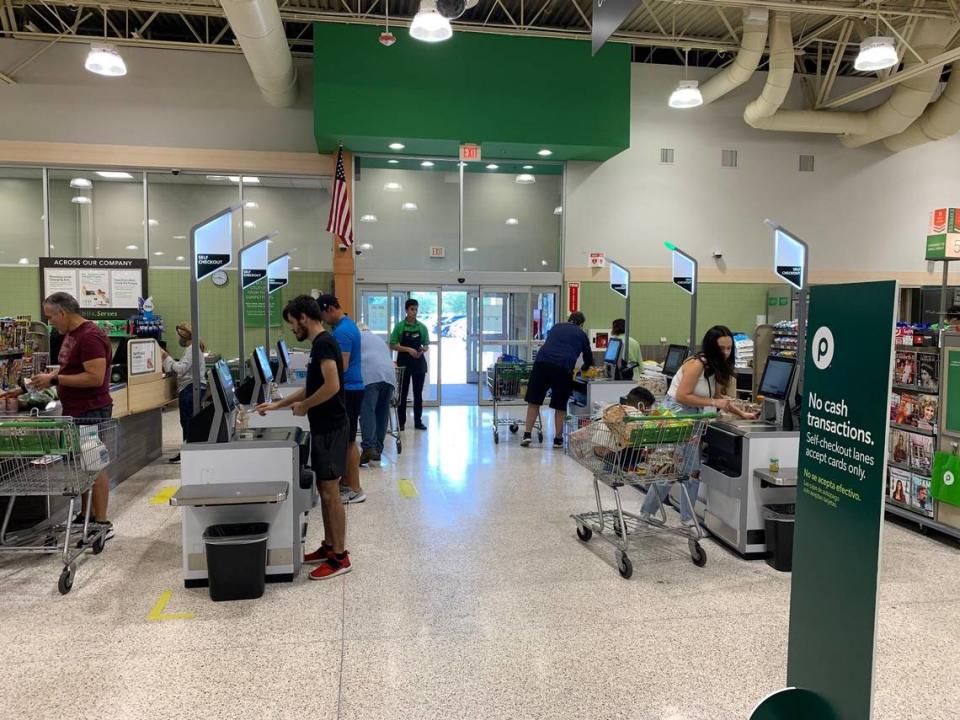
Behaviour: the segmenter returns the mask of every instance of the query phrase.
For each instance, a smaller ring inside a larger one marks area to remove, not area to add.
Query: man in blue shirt
[[[525,399],[528,404],[525,431],[520,445],[526,447],[532,443],[532,432],[548,389],[551,393],[550,407],[555,411],[554,438],[553,444],[555,448],[563,448],[563,425],[573,385],[573,373],[578,357],[582,356],[584,370],[593,364],[592,352],[588,338],[582,327],[585,323],[585,316],[578,311],[569,316],[568,322],[556,324],[548,333],[546,341],[537,353],[529,380]]]
[[[343,311],[336,296],[325,294],[317,299],[323,321],[330,329],[341,350],[344,370],[343,377],[346,410],[348,419],[347,438],[346,487],[342,488],[342,499],[345,504],[365,502],[366,497],[360,485],[359,474],[360,453],[356,443],[359,419],[365,390],[361,367],[361,336],[356,324]]]

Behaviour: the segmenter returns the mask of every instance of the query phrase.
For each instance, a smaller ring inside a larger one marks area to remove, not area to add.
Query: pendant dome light
[[[417,40],[430,43],[442,42],[451,38],[453,33],[450,21],[438,12],[436,0],[421,0],[419,9],[410,26],[410,36]]]
[[[679,109],[686,109],[701,106],[703,102],[702,94],[698,86],[698,80],[687,80],[688,60],[688,50],[684,50],[684,79],[679,82],[676,88],[671,94],[668,101],[668,105],[672,108]]]
[[[900,60],[896,48],[894,38],[880,35],[880,0],[877,0],[877,11],[875,23],[875,35],[863,39],[860,45],[860,49],[854,64],[855,70],[863,72],[873,72],[897,66]]]
[[[118,77],[126,75],[127,69],[124,60],[113,45],[105,44],[92,44],[85,62],[85,69],[93,73],[110,77]]]

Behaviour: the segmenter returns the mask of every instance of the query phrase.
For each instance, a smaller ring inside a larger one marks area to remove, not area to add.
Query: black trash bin
[[[269,524],[261,522],[228,524],[209,526],[204,533],[210,598],[215,601],[253,599],[261,597],[264,593]]]
[[[764,506],[764,514],[765,534],[767,550],[766,561],[770,566],[781,572],[790,572],[792,568],[792,555],[795,520],[795,504],[773,504]]]

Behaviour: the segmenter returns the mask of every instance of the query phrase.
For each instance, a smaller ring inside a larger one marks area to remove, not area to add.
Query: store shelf
[[[932,437],[936,437],[936,431],[921,429],[917,427],[908,425],[903,425],[895,423],[889,423],[890,428],[927,436]]]
[[[24,356],[24,352],[21,348],[21,350],[10,350],[0,351],[0,358],[19,357]]]
[[[960,539],[960,529],[955,528],[938,522],[934,519],[887,499],[885,508],[887,512],[897,516],[917,523],[921,529],[931,529],[957,539]]]
[[[938,395],[939,393],[938,389],[930,390],[922,390],[915,386],[902,385],[898,384],[893,384],[892,387],[893,390],[916,393],[926,395]]]
[[[917,473],[909,464],[895,462],[893,461],[888,461],[887,465],[895,468],[915,474],[921,477],[929,477],[925,474]]]

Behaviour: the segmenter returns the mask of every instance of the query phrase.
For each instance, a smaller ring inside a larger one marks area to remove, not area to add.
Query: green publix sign
[[[926,250],[925,259],[929,261],[934,260],[943,260],[960,259],[960,208],[942,208],[932,211],[930,218],[930,224],[926,241]]]
[[[891,281],[813,287],[811,291],[805,358],[798,487],[790,611],[787,688],[765,699],[754,711],[751,720],[870,720],[872,708],[876,613],[885,487],[887,428],[897,286]]]

